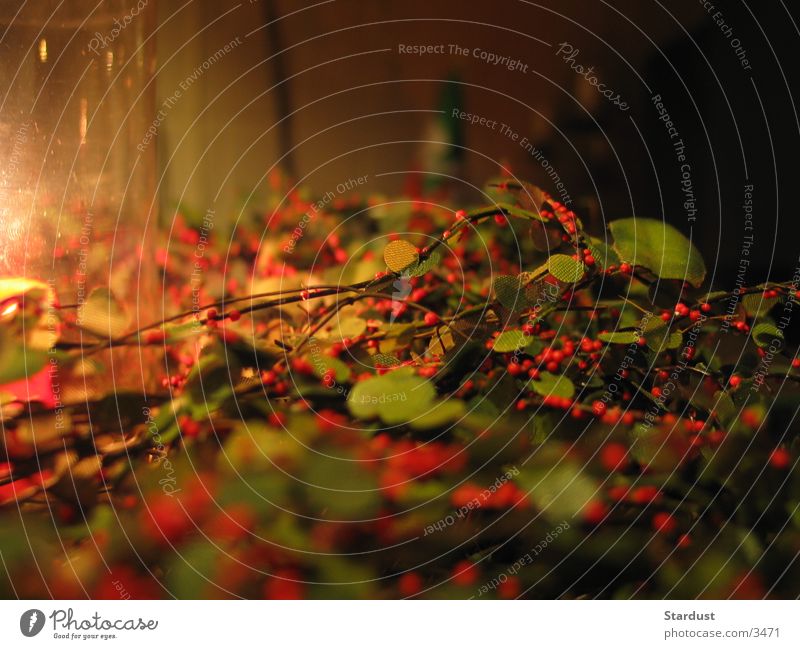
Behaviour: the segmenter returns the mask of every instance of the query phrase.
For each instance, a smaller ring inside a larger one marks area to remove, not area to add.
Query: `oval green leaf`
[[[658,220],[643,218],[628,218],[611,222],[609,226],[614,239],[614,247],[622,261],[648,269],[663,279],[672,279],[686,281],[695,286],[702,284],[706,274],[706,268],[702,257],[690,240],[672,226]]]
[[[496,338],[493,344],[493,350],[502,353],[515,351],[525,346],[531,339],[519,330],[510,330],[502,333]]]
[[[567,283],[574,283],[578,281],[583,277],[585,270],[583,263],[574,259],[570,255],[557,254],[550,257],[548,263],[549,272],[560,281]]]

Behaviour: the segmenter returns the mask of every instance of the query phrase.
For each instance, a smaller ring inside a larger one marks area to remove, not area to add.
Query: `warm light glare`
[[[81,98],[80,103],[80,116],[79,127],[81,144],[85,144],[86,138],[88,120],[87,116],[88,112],[88,102],[86,98]]]
[[[0,311],[0,317],[5,318],[10,316],[14,314],[18,310],[19,306],[18,302],[12,300],[9,304],[2,308],[2,311]]]
[[[39,54],[39,58],[41,62],[46,62],[48,58],[47,44],[46,39],[42,38],[39,42],[39,46],[38,50]]]

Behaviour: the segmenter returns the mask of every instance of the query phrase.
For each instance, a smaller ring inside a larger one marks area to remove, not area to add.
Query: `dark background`
[[[163,98],[212,53],[239,35],[242,44],[206,71],[171,111],[158,134],[163,171],[162,212],[168,219],[178,202],[202,211],[213,205],[221,215],[257,209],[263,198],[266,172],[277,165],[321,196],[349,178],[370,175],[364,191],[396,194],[408,187],[408,171],[434,170],[443,159],[457,179],[449,184],[454,195],[469,202],[480,202],[479,188],[502,165],[556,193],[542,166],[517,144],[486,127],[444,121],[433,111],[450,105],[503,122],[533,142],[554,166],[579,210],[598,232],[608,220],[633,215],[666,219],[694,239],[704,255],[716,285],[732,286],[736,280],[744,232],[743,196],[745,183],[754,184],[754,243],[745,282],[790,278],[797,267],[793,197],[800,130],[793,90],[797,88],[798,11],[779,0],[718,0],[710,14],[699,0],[589,0],[473,2],[419,1],[390,2],[257,0],[253,2],[159,3],[159,92]],[[690,223],[683,205],[680,164],[650,99],[660,93],[684,142],[697,204],[696,222]],[[441,44],[479,48],[528,63],[528,74],[457,55],[410,56],[398,53],[398,44]],[[594,68],[596,76],[632,106],[625,113],[599,95],[555,53],[564,40],[581,50],[575,61]],[[738,37],[753,70],[744,70],[730,42]],[[733,33],[729,39],[712,18],[720,10]],[[448,142],[463,145],[464,149],[448,149]]]

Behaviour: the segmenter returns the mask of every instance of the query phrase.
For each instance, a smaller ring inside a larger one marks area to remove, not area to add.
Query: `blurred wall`
[[[265,171],[287,153],[281,164],[321,194],[349,177],[372,174],[371,190],[399,192],[405,181],[401,175],[373,175],[421,167],[430,151],[417,142],[436,133],[434,110],[440,107],[444,81],[457,78],[461,85],[463,109],[503,122],[550,153],[555,163],[560,148],[572,149],[570,141],[584,136],[569,129],[584,113],[575,98],[593,112],[606,110],[602,99],[547,46],[568,40],[580,52],[579,61],[594,66],[609,87],[625,84],[628,68],[639,68],[650,51],[647,41],[617,11],[643,26],[649,38],[662,44],[681,31],[678,23],[653,18],[651,6],[638,0],[615,2],[616,10],[583,0],[508,1],[493,3],[411,0],[402,2],[258,0],[252,2],[161,2],[159,91],[163,101],[219,48],[240,36],[242,42],[202,74],[172,107],[159,132],[161,154],[166,166],[162,202],[168,207],[179,199],[201,210],[215,201],[226,211],[239,206],[242,196],[259,187]],[[492,129],[462,124],[465,146],[481,153],[465,154],[459,170],[469,182],[479,186],[496,171],[499,161],[509,164],[518,174],[546,184],[547,176],[526,151]],[[398,52],[399,44],[455,44],[509,57],[529,66],[526,73],[451,53],[415,56]],[[602,140],[572,143],[585,148],[584,156],[607,156]],[[593,185],[585,175],[568,179],[577,195]],[[681,20],[691,26],[701,15],[696,9],[683,12]],[[276,125],[276,117],[290,113],[285,122]]]
[[[480,201],[477,189],[503,165],[557,195],[553,178],[544,168],[551,164],[580,213],[599,231],[607,220],[633,214],[666,219],[693,236],[708,260],[719,265],[716,281],[730,281],[737,267],[743,189],[748,175],[758,188],[758,217],[762,228],[749,281],[792,274],[794,266],[793,238],[778,232],[778,210],[792,201],[791,183],[775,184],[793,168],[798,144],[797,112],[790,88],[800,87],[799,70],[784,64],[794,58],[789,46],[798,28],[780,4],[742,0],[706,10],[701,2],[644,0],[504,0],[490,3],[447,0],[362,1],[354,0],[262,0],[160,2],[159,49],[163,67],[157,83],[163,102],[194,75],[191,85],[171,107],[158,132],[164,179],[161,196],[165,217],[179,200],[201,212],[215,204],[218,215],[236,214],[251,193],[258,199],[265,172],[277,165],[321,195],[350,178],[369,176],[365,191],[402,192],[411,170],[437,170],[455,174],[454,191],[467,201]],[[658,94],[687,145],[696,218],[689,221],[673,144],[651,98]],[[485,120],[484,125],[445,119],[435,111],[454,105]],[[587,70],[629,106],[626,111],[605,98],[579,72]],[[477,50],[520,62],[513,71],[473,55]],[[444,50],[420,56],[399,51],[411,45],[444,46]],[[464,146],[457,155],[429,142],[445,138]],[[748,71],[732,47],[735,38],[748,58]],[[208,65],[209,57],[233,42],[231,50]],[[485,122],[506,123],[516,139]],[[524,137],[536,148],[538,159],[519,144]],[[450,45],[465,47],[466,57],[450,51]]]

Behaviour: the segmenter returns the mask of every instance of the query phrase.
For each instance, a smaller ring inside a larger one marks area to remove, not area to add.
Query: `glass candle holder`
[[[0,277],[36,280],[48,285],[55,296],[63,343],[92,350],[90,362],[72,365],[81,367],[80,393],[71,398],[89,397],[113,387],[147,386],[147,373],[133,348],[95,353],[105,340],[115,338],[123,330],[134,330],[158,317],[154,314],[156,279],[152,258],[155,232],[155,141],[147,136],[155,115],[155,0],[68,0],[38,0],[34,2],[3,2],[0,6],[0,252]],[[104,298],[109,306],[109,317],[95,317]],[[95,322],[81,321],[91,315]]]

